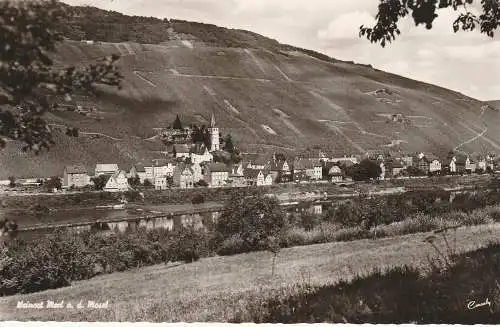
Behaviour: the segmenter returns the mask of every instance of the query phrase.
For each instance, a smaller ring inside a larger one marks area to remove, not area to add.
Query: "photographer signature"
[[[471,310],[481,307],[487,306],[491,307],[491,303],[487,297],[486,301],[485,301],[481,303],[477,303],[474,301],[469,301],[467,305],[467,307],[470,311]]]

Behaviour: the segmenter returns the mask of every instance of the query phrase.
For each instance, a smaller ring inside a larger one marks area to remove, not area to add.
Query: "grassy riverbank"
[[[275,275],[271,276],[272,253],[266,252],[257,252],[225,257],[210,257],[191,264],[158,265],[121,273],[99,276],[87,281],[75,282],[72,286],[33,294],[11,296],[0,299],[0,317],[5,320],[136,321],[217,321],[248,320],[256,303],[260,303],[279,295],[285,298],[302,287],[331,285],[341,280],[349,281],[359,275],[366,276],[376,269],[384,270],[405,265],[417,268],[424,272],[430,271],[428,258],[439,257],[431,246],[423,240],[433,233],[420,233],[375,240],[360,240],[349,242],[330,243],[284,249],[279,253],[276,265]],[[456,232],[457,245],[456,252],[462,253],[483,247],[493,241],[499,241],[500,224],[485,225],[459,228]],[[82,300],[109,301],[109,309],[76,309],[72,310],[58,309],[14,309],[19,300],[34,302],[51,300],[77,303]],[[445,242],[438,237],[435,245],[444,248]]]

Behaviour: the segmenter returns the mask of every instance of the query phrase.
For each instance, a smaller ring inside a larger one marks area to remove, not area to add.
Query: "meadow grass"
[[[367,239],[348,242],[328,243],[282,249],[277,258],[275,275],[271,276],[272,253],[266,252],[256,252],[230,256],[205,258],[190,264],[155,265],[130,271],[99,276],[87,281],[74,282],[72,286],[38,293],[5,297],[0,299],[0,316],[2,320],[137,321],[173,322],[178,321],[222,321],[252,320],[251,315],[257,305],[277,294],[295,294],[311,288],[331,284],[341,280],[348,281],[358,276],[367,276],[375,269],[382,271],[406,265],[424,271],[429,270],[428,257],[437,256],[431,247],[422,241],[432,233],[419,233],[380,239]],[[456,230],[457,253],[462,253],[483,247],[499,239],[500,223],[460,228]],[[33,309],[16,309],[17,300],[35,302],[51,300],[56,301],[69,301],[74,304],[82,300],[109,301],[110,309],[37,310]],[[443,241],[438,239],[436,245],[444,246]]]

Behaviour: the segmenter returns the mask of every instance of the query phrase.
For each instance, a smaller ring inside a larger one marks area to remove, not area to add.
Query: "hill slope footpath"
[[[67,23],[66,36],[74,38],[90,39],[90,32],[98,30],[94,45],[68,40],[59,45],[55,60],[57,66],[88,64],[104,56],[116,53],[122,55],[119,64],[125,79],[122,91],[104,89],[94,98],[76,97],[70,105],[80,104],[85,108],[95,107],[96,111],[89,116],[74,112],[53,112],[47,117],[54,127],[58,144],[50,152],[37,156],[21,153],[19,144],[12,142],[0,154],[0,179],[9,176],[46,176],[61,174],[64,166],[80,162],[90,165],[100,162],[132,163],[160,157],[163,146],[155,137],[155,128],[170,126],[177,113],[185,123],[207,124],[212,111],[223,134],[231,133],[235,142],[244,152],[300,152],[306,148],[319,147],[337,154],[358,153],[373,149],[428,151],[443,154],[452,149],[482,152],[500,150],[500,113],[481,102],[450,90],[380,71],[367,66],[336,60],[314,52],[288,46],[250,32],[220,28],[212,25],[126,16],[91,8],[76,8],[80,13],[75,20]],[[138,26],[146,26],[155,32],[123,35],[115,32],[124,30],[121,26],[128,22],[130,31],[136,31]],[[78,138],[67,138],[62,131],[68,125],[78,127],[82,133]],[[157,43],[120,42],[127,39]],[[85,17],[94,14],[93,26]],[[151,40],[143,38],[150,34]]]

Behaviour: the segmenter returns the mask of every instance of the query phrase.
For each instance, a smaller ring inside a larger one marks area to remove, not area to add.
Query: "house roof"
[[[192,154],[203,155],[207,149],[206,145],[202,142],[197,142],[191,147],[191,151],[190,151]]]
[[[122,173],[126,178],[126,173],[122,170],[119,170],[115,172],[111,175],[110,179],[117,179]]]
[[[455,156],[456,160],[456,164],[463,165],[465,165],[467,158],[467,156],[465,155],[459,154]]]
[[[316,160],[302,159],[298,159],[294,161],[293,166],[294,170],[300,170],[311,169],[315,167],[315,164]],[[318,160],[317,163],[319,163],[319,166],[321,166],[321,164]]]
[[[182,173],[187,169],[192,175],[194,172],[190,165],[183,162],[176,166],[175,169],[176,171],[180,171]]]
[[[87,168],[83,165],[68,165],[70,166],[66,166],[65,169],[66,173],[71,174],[88,174],[88,172]]]
[[[244,169],[244,174],[245,178],[250,179],[256,179],[259,174],[262,170],[258,169],[254,169],[246,168],[248,169]]]
[[[342,170],[337,165],[333,165],[329,168],[328,173],[330,175],[342,175]]]
[[[146,171],[144,166],[142,165],[136,165],[132,166],[136,168],[134,169],[138,172],[144,172]]]
[[[221,163],[212,163],[207,167],[209,172],[229,172],[229,170],[227,166],[225,164]]]
[[[114,172],[119,171],[119,168],[117,164],[96,164],[95,170],[97,171],[101,171]]]
[[[175,144],[174,147],[177,153],[189,153],[190,151],[189,146],[186,144]]]

